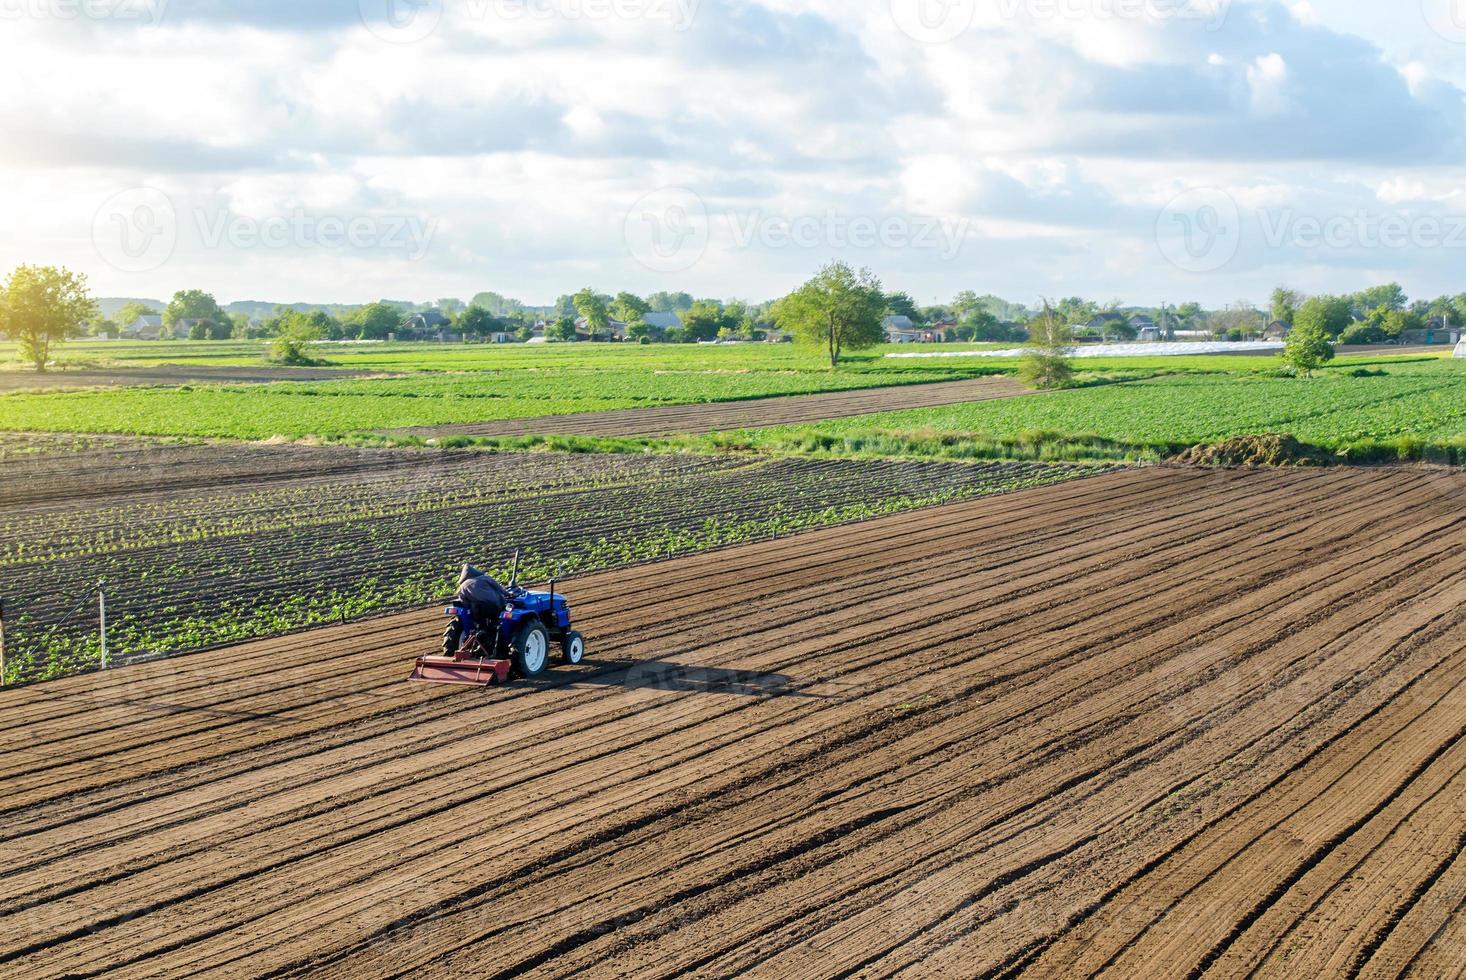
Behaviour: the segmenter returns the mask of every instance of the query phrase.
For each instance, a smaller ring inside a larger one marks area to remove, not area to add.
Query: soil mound
[[[1327,465],[1329,457],[1317,449],[1301,443],[1289,434],[1265,434],[1231,438],[1217,443],[1197,445],[1180,454],[1175,461],[1183,464],[1234,467],[1266,467]]]

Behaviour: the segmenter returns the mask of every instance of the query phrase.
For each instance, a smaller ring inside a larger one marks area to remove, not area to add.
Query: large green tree
[[[640,321],[651,308],[649,304],[640,297],[630,292],[622,291],[617,294],[610,306],[610,313],[614,318],[626,323],[630,324]]]
[[[224,337],[228,337],[232,331],[233,323],[212,295],[202,290],[192,289],[176,292],[164,311],[164,325],[178,333],[180,324],[184,321],[202,321],[209,325],[205,327],[206,339],[212,336],[211,326],[218,325],[224,332]]]
[[[1383,307],[1388,311],[1401,311],[1407,306],[1408,298],[1402,286],[1396,282],[1368,288],[1347,297],[1355,314],[1362,317],[1372,310]]]
[[[1053,308],[1045,301],[1042,313],[1029,323],[1029,341],[1019,369],[1019,379],[1032,388],[1057,388],[1069,382],[1073,375],[1073,368],[1069,358],[1073,351],[1074,334],[1071,320]]]
[[[342,320],[348,334],[366,340],[383,340],[400,328],[404,320],[404,314],[397,306],[384,302],[377,302],[360,307],[347,314]]]
[[[1352,323],[1351,304],[1347,298],[1337,296],[1322,295],[1311,297],[1299,307],[1293,321],[1294,328],[1304,327],[1321,331],[1330,339],[1338,336]]]
[[[693,296],[685,292],[671,292],[662,291],[653,293],[647,297],[647,301],[652,311],[665,313],[670,312],[680,312],[691,308],[694,302]]]
[[[856,271],[845,262],[835,261],[827,265],[801,287],[779,301],[774,308],[774,318],[780,328],[790,331],[803,341],[820,344],[827,350],[832,367],[837,366],[843,351],[867,348],[880,343],[883,338],[882,322],[887,302],[879,280],[867,269]]]
[[[590,287],[585,287],[573,296],[574,307],[581,317],[585,318],[588,331],[592,340],[606,338],[609,333],[609,322],[610,316],[607,302],[603,296]]]
[[[1296,291],[1285,287],[1279,286],[1272,291],[1270,306],[1270,314],[1271,320],[1291,324],[1299,307],[1305,300],[1302,294]]]
[[[680,314],[682,325],[682,339],[689,341],[708,341],[717,339],[722,331],[732,326],[721,303],[714,300],[696,300],[691,306]]]
[[[120,308],[114,319],[123,329],[130,326],[140,317],[146,315],[158,315],[159,311],[148,304],[137,301],[129,301]]]
[[[86,324],[99,315],[98,308],[88,294],[86,276],[58,267],[21,265],[0,286],[0,334],[19,342],[22,357],[33,363],[39,372],[44,372],[54,345],[70,337],[79,336]]]
[[[922,322],[922,315],[914,300],[905,292],[897,292],[886,295],[886,314],[891,315],[905,315],[914,322]]]
[[[472,305],[457,315],[454,321],[454,327],[465,335],[482,339],[500,328],[500,321],[485,308],[476,305]]]
[[[1296,371],[1306,377],[1325,363],[1333,359],[1335,354],[1331,335],[1315,317],[1304,318],[1300,309],[1300,316],[1285,341],[1283,360]]]

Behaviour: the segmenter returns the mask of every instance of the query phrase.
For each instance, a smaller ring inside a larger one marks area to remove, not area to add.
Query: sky
[[[322,302],[464,298],[488,289],[538,305],[588,285],[605,292],[670,290],[757,301],[787,293],[832,258],[871,268],[888,286],[934,304],[965,288],[1028,303],[1071,295],[1137,304],[1263,302],[1274,286],[1334,293],[1397,280],[1415,297],[1466,291],[1466,0],[388,0],[0,0],[0,202],[8,219],[0,244],[0,276],[19,263],[59,264],[87,274],[95,295],[166,298],[178,289],[205,288],[220,299]]]

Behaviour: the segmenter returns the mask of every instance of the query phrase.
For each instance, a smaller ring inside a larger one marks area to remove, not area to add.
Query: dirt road
[[[1033,394],[1030,390],[1009,377],[989,377],[975,379],[737,401],[665,406],[458,425],[396,430],[398,434],[433,436],[469,435],[486,437],[560,434],[590,436],[654,436],[701,433],[803,423],[903,409],[932,407]]]
[[[595,663],[492,693],[406,684],[411,658],[431,646],[437,619],[426,611],[1,694],[0,965],[9,976],[570,976],[1087,976],[1440,976],[1460,973],[1466,937],[1466,483],[1460,474],[1424,471],[1213,472],[1141,469],[582,579],[569,584]]]

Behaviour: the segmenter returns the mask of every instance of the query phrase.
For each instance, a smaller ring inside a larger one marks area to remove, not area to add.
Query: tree
[[[466,305],[462,300],[454,298],[443,298],[436,301],[436,306],[445,316],[452,317],[462,312],[466,309]]]
[[[1042,314],[1029,323],[1029,344],[1019,369],[1019,377],[1026,385],[1036,388],[1052,388],[1067,384],[1074,374],[1069,360],[1074,340],[1073,329],[1068,319],[1054,310],[1045,301]]]
[[[342,321],[349,335],[366,340],[383,340],[399,329],[404,319],[403,314],[397,306],[383,302],[377,302],[360,307],[347,314]]]
[[[115,339],[120,333],[120,329],[114,321],[106,318],[102,318],[94,321],[91,325],[90,331],[93,336]]]
[[[58,267],[20,265],[0,287],[0,334],[19,342],[22,357],[34,364],[38,372],[44,372],[50,359],[52,347],[68,338],[80,335],[85,324],[98,316],[98,308],[88,295],[86,277]]]
[[[645,300],[629,292],[622,291],[618,293],[610,305],[611,315],[616,319],[629,324],[639,321],[650,311],[651,307]]]
[[[981,342],[1000,342],[1012,339],[1011,331],[986,309],[978,307],[963,320],[958,329],[958,339]]]
[[[884,339],[882,324],[886,304],[880,281],[867,269],[856,272],[846,262],[834,261],[822,268],[816,276],[777,303],[774,309],[776,321],[781,329],[789,330],[802,340],[821,344],[828,352],[832,368],[837,366],[842,352],[847,349],[861,349],[876,345]]]
[[[903,315],[909,318],[914,322],[923,322],[921,313],[913,299],[906,292],[895,292],[886,296],[886,314],[891,315]]]
[[[309,355],[309,347],[322,338],[323,332],[317,316],[326,316],[320,312],[308,315],[293,312],[286,319],[283,331],[271,343],[272,356],[282,364],[308,366],[322,363]]]
[[[1381,325],[1373,323],[1361,322],[1352,325],[1342,332],[1339,338],[1339,343],[1347,345],[1365,345],[1382,343],[1386,338],[1385,332]]]
[[[689,341],[708,341],[717,339],[721,331],[730,326],[721,303],[714,300],[697,300],[679,316],[682,321],[682,339]]]
[[[1068,325],[1089,323],[1099,312],[1096,304],[1078,297],[1068,297],[1061,300],[1056,309],[1045,306],[1044,315],[1056,315]]]
[[[1242,334],[1255,333],[1262,329],[1262,314],[1249,300],[1240,300],[1221,310],[1208,314],[1205,320],[1205,327],[1218,339],[1226,339],[1235,330]]]
[[[692,307],[694,300],[690,294],[683,292],[674,293],[662,291],[654,293],[646,298],[651,311],[660,312],[675,312],[679,313]]]
[[[1400,311],[1406,309],[1408,298],[1403,288],[1397,282],[1365,289],[1346,298],[1352,307],[1352,312],[1361,316],[1371,310],[1382,307],[1389,311]]]
[[[591,287],[586,287],[573,296],[574,309],[585,319],[588,332],[593,340],[609,336],[609,317],[608,305],[603,296],[597,293]]]
[[[663,340],[665,335],[662,329],[644,321],[638,321],[628,326],[627,334],[629,339],[640,342],[653,342]]]
[[[218,324],[231,333],[233,324],[212,295],[201,290],[193,289],[176,292],[164,311],[164,325],[174,330],[176,337],[180,331],[183,321],[204,321],[210,324]],[[211,339],[207,326],[202,337],[194,338],[191,325],[189,331],[190,339]]]
[[[144,303],[137,301],[129,301],[122,306],[115,316],[115,321],[120,327],[125,328],[136,322],[139,317],[147,315],[158,315],[159,311]]]
[[[455,318],[454,323],[455,328],[466,336],[473,336],[481,339],[498,330],[500,326],[499,320],[483,307],[473,305],[464,310]]]
[[[1270,310],[1271,320],[1292,324],[1298,308],[1304,301],[1302,293],[1280,286],[1273,290],[1271,297]]]
[[[1398,340],[1405,331],[1425,329],[1425,321],[1416,313],[1406,310],[1391,310],[1384,315],[1379,325],[1383,339]]]
[[[1322,324],[1314,317],[1305,319],[1300,309],[1299,322],[1295,324],[1285,341],[1283,362],[1305,376],[1311,376],[1313,371],[1334,358],[1335,354],[1330,335]]]
[[[555,322],[546,329],[546,339],[559,341],[572,342],[578,340],[574,319],[567,315],[557,317]]]
[[[1312,297],[1299,307],[1294,319],[1294,329],[1303,326],[1321,331],[1330,339],[1336,337],[1346,329],[1352,321],[1350,301],[1343,297],[1324,295]]]

